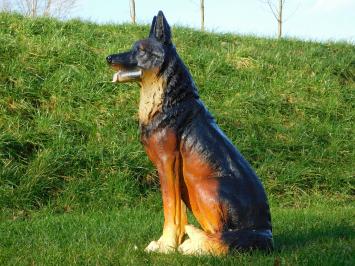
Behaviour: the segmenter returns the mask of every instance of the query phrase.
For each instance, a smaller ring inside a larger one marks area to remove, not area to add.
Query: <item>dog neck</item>
[[[148,124],[149,122],[154,116],[156,114],[162,110],[163,102],[163,96],[166,85],[165,80],[161,76],[157,76],[156,71],[149,71],[144,73],[141,83],[140,97],[139,108],[139,118],[140,124]]]

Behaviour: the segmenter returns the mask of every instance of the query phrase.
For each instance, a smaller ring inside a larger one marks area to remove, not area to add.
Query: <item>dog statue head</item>
[[[173,48],[171,38],[171,29],[162,11],[160,11],[153,19],[149,35],[149,37],[145,39],[137,41],[133,46],[131,50],[126,52],[109,55],[106,59],[109,65],[111,65],[117,72],[114,74],[112,82],[121,82],[140,81],[146,72],[154,71],[154,72],[158,73],[164,62],[165,56],[168,52],[170,48]]]

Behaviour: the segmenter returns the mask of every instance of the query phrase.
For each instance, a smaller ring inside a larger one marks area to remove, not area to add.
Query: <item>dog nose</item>
[[[106,57],[106,59],[108,63],[112,63],[112,56],[110,55]]]

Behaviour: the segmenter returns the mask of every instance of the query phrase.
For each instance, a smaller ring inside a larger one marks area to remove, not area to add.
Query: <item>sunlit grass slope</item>
[[[44,18],[33,20],[14,15],[1,14],[0,19],[0,190],[0,205],[9,208],[26,208],[39,207],[49,203],[62,206],[89,205],[102,206],[127,204],[148,192],[149,184],[155,173],[139,142],[137,120],[138,84],[114,85],[110,83],[112,72],[105,63],[105,56],[111,53],[129,49],[135,40],[147,37],[148,27],[125,25],[98,25],[76,21],[63,22]],[[354,89],[355,49],[353,45],[341,44],[323,44],[289,40],[280,41],[250,37],[206,34],[178,27],[174,32],[174,40],[179,52],[191,71],[199,88],[201,97],[226,133],[256,169],[270,194],[275,195],[320,192],[350,194],[354,162]]]

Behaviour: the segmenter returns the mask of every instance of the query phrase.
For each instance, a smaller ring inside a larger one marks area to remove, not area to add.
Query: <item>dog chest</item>
[[[157,112],[161,111],[163,102],[163,96],[165,84],[163,78],[159,77],[152,73],[152,74],[144,76],[141,83],[140,99],[139,106],[139,119],[141,123],[146,124],[152,119]]]

